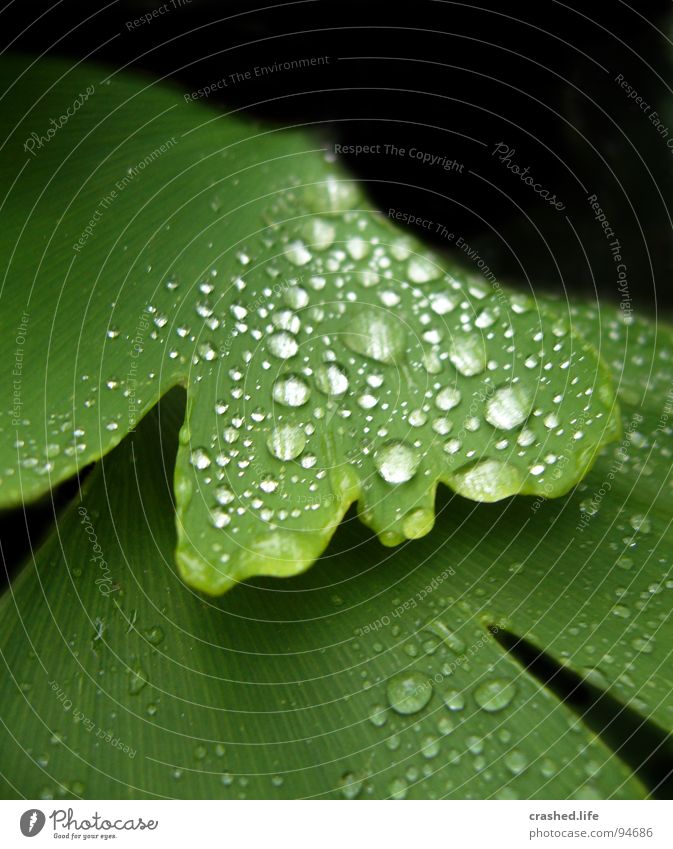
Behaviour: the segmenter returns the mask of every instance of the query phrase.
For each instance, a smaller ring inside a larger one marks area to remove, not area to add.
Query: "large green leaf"
[[[619,423],[606,372],[592,347],[571,332],[566,309],[542,306],[440,261],[395,228],[388,218],[401,219],[404,211],[373,212],[310,136],[261,128],[184,101],[177,93],[130,77],[57,64],[4,59],[6,77],[16,80],[5,98],[0,185],[4,206],[0,248],[5,267],[1,306],[11,325],[0,338],[0,362],[14,391],[12,408],[0,410],[0,507],[32,499],[112,449],[172,386],[187,389],[187,408],[176,462],[177,564],[191,586],[217,595],[252,574],[290,575],[304,570],[322,552],[349,505],[357,500],[361,519],[391,545],[430,532],[438,481],[476,501],[494,501],[516,493],[556,496],[565,493],[586,473],[601,446],[615,437]],[[48,131],[53,111],[63,109],[55,131]]]
[[[171,394],[161,406],[161,428],[154,413],[95,469],[55,534],[0,600],[0,648],[11,679],[3,691],[2,771],[5,795],[32,797],[366,797],[631,798],[646,794],[640,782],[573,714],[504,652],[486,628],[538,613],[521,592],[502,617],[485,616],[485,593],[496,570],[503,584],[522,579],[508,570],[514,557],[524,558],[538,541],[538,530],[520,513],[508,520],[506,541],[495,505],[477,505],[456,496],[448,504],[461,530],[435,529],[420,545],[413,542],[391,555],[356,521],[346,522],[314,570],[283,582],[262,578],[217,600],[204,601],[178,579],[171,562],[175,542],[170,485],[182,399]],[[559,568],[546,574],[547,609],[553,620],[555,599],[565,587],[567,571]],[[564,528],[549,532],[558,545],[537,551],[537,560],[555,559],[567,539]],[[599,584],[605,562],[584,564],[584,582]],[[569,634],[585,614],[575,607],[564,624]],[[607,461],[600,460],[593,475],[601,477]],[[496,555],[510,546],[503,563]]]

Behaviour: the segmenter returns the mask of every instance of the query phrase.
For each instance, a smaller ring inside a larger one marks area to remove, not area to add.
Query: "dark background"
[[[328,56],[330,64],[301,70],[282,71],[227,87],[202,102],[224,110],[232,108],[286,124],[316,124],[333,144],[393,144],[455,159],[464,165],[462,174],[399,156],[351,156],[349,164],[361,179],[370,180],[370,191],[380,208],[395,207],[443,224],[477,248],[501,280],[528,280],[533,287],[619,300],[612,259],[586,198],[596,192],[623,248],[628,269],[629,295],[637,307],[650,312],[673,305],[669,276],[673,266],[671,224],[664,201],[670,193],[673,168],[673,98],[666,83],[673,83],[673,46],[668,42],[670,3],[663,0],[634,4],[635,12],[620,0],[523,3],[387,2],[304,0],[289,3],[239,2],[208,0],[125,0],[97,4],[69,2],[35,3],[14,1],[0,13],[0,41],[15,50],[88,59],[168,78],[186,93],[238,72],[291,59]],[[566,205],[564,212],[555,211],[492,156],[498,141],[516,149],[515,160]],[[621,73],[670,127],[671,148],[614,80]],[[164,6],[165,12],[134,28],[129,22]]]
[[[407,156],[373,155],[350,157],[348,163],[382,210],[391,207],[443,224],[481,254],[499,280],[563,295],[620,302],[614,264],[601,229],[595,221],[586,196],[596,194],[620,242],[628,272],[628,296],[636,311],[669,319],[672,304],[673,241],[667,202],[673,193],[673,47],[668,40],[670,5],[666,0],[638,4],[636,12],[618,0],[524,3],[382,2],[315,0],[281,3],[192,0],[44,3],[15,0],[0,11],[0,42],[5,49],[95,61],[167,78],[184,93],[204,87],[236,72],[254,71],[251,78],[200,101],[220,110],[237,109],[265,120],[313,126],[329,144],[378,144],[417,149],[461,162],[462,173],[422,163]],[[566,206],[562,212],[553,209],[492,155],[498,141],[517,151],[513,158]],[[620,73],[660,115],[668,134],[664,139],[614,79]],[[13,532],[2,542],[9,564],[22,557],[26,547],[24,511],[9,520]],[[318,56],[329,56],[328,64],[254,77],[255,66]],[[54,515],[51,499],[42,507],[29,508],[32,533]],[[165,12],[137,27],[128,23],[163,6]],[[445,239],[434,236],[437,248],[450,248]]]

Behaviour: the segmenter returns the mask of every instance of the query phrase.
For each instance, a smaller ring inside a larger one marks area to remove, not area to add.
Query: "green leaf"
[[[263,578],[217,600],[203,600],[180,581],[171,567],[175,538],[169,485],[182,399],[172,392],[124,443],[100,463],[85,482],[82,497],[59,522],[58,530],[0,600],[0,649],[10,674],[2,693],[3,796],[36,798],[260,798],[331,797],[389,798],[634,798],[647,793],[628,768],[563,705],[502,650],[486,627],[500,624],[485,616],[482,588],[488,588],[499,527],[489,528],[496,505],[474,504],[456,497],[449,503],[463,525],[461,532],[436,529],[419,544],[411,543],[391,557],[359,522],[347,522],[315,568],[283,583]],[[547,576],[552,601],[565,574]],[[531,548],[537,536],[524,528],[520,545]],[[480,533],[486,537],[465,557],[467,542]],[[526,596],[516,599],[525,612]]]
[[[566,310],[542,306],[440,260],[392,226],[403,214],[392,209],[386,217],[372,210],[309,135],[261,128],[189,103],[172,91],[135,78],[41,61],[24,70],[24,59],[3,60],[7,76],[18,79],[5,118],[0,184],[7,224],[0,235],[0,252],[7,270],[2,294],[4,314],[14,316],[17,330],[0,338],[0,360],[14,389],[13,408],[0,411],[0,506],[36,497],[110,451],[172,386],[186,387],[187,403],[175,468],[178,567],[189,585],[215,595],[254,575],[289,576],[305,569],[321,554],[350,504],[357,501],[361,519],[389,546],[430,532],[438,482],[475,501],[495,501],[517,493],[554,497],[566,493],[589,469],[599,449],[618,433],[618,417],[608,377],[593,348],[571,332]],[[54,109],[80,107],[39,145]]]

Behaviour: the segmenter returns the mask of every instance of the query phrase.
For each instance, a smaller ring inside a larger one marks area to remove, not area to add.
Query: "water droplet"
[[[265,475],[261,480],[259,486],[262,491],[268,494],[275,492],[277,489],[279,484],[276,479],[269,475]]]
[[[304,243],[300,240],[295,240],[286,247],[285,254],[286,258],[295,266],[301,267],[309,263],[312,259],[312,255]]]
[[[484,502],[494,502],[517,493],[521,490],[523,479],[517,468],[506,463],[494,460],[484,460],[463,468],[452,474],[451,484],[457,493],[472,500]]]
[[[212,524],[216,529],[221,529],[228,526],[231,522],[231,516],[224,510],[218,507],[212,509],[210,515]]]
[[[387,723],[387,717],[386,708],[382,705],[375,705],[370,712],[369,717],[371,723],[376,727],[381,727]]]
[[[318,216],[314,216],[303,226],[303,234],[310,246],[318,251],[327,250],[333,243],[336,236],[336,230],[333,224],[326,219]]]
[[[431,309],[438,315],[442,316],[452,311],[455,307],[458,300],[447,293],[433,293],[430,297],[430,301]]]
[[[200,470],[206,470],[211,464],[211,459],[207,451],[203,448],[197,448],[192,451],[190,461],[194,467]]]
[[[288,424],[276,426],[267,439],[267,445],[272,455],[278,459],[285,461],[292,460],[299,456],[304,449],[306,442],[306,438],[304,433],[299,427]]]
[[[403,778],[397,778],[392,780],[388,786],[388,791],[392,799],[401,800],[406,797],[408,786],[406,780]]]
[[[430,281],[440,276],[441,271],[437,264],[428,258],[420,255],[410,258],[407,267],[407,272],[410,280],[415,283],[422,284]]]
[[[382,478],[388,483],[399,484],[411,480],[417,471],[421,458],[415,449],[402,441],[392,440],[376,451],[374,458],[375,465]]]
[[[390,314],[381,310],[367,310],[357,314],[350,323],[348,331],[343,336],[345,344],[353,351],[381,363],[392,364],[400,360],[406,348],[406,334],[402,323]]]
[[[277,329],[288,332],[295,335],[301,330],[301,321],[297,315],[291,310],[280,310],[272,315],[272,323]]]
[[[301,377],[294,375],[286,375],[276,381],[273,387],[272,394],[275,401],[289,407],[297,407],[302,406],[308,402],[310,395],[310,389]]]
[[[421,749],[421,753],[424,758],[429,760],[434,758],[440,753],[440,742],[435,736],[428,736],[423,739]]]
[[[525,754],[517,750],[510,750],[504,757],[504,762],[506,766],[513,774],[517,775],[523,772],[528,765],[528,760]]]
[[[218,504],[222,506],[225,506],[231,503],[234,499],[234,494],[228,487],[224,486],[219,486],[215,491],[215,498]]]
[[[494,678],[483,682],[475,688],[474,695],[475,700],[479,707],[485,711],[493,713],[500,711],[507,707],[511,702],[514,697],[516,690],[516,685],[512,681],[500,678]]]
[[[307,306],[309,302],[309,298],[308,294],[304,288],[300,286],[292,286],[285,292],[284,299],[286,304],[293,309],[301,309]]]
[[[436,406],[441,410],[445,412],[451,410],[459,404],[462,396],[460,390],[454,387],[446,387],[438,392],[435,401]]]
[[[370,245],[366,240],[358,236],[356,236],[349,239],[346,244],[346,248],[351,258],[357,261],[365,258],[368,254],[370,250]]]
[[[268,349],[274,356],[280,359],[287,359],[295,356],[298,350],[298,344],[293,335],[285,331],[281,331],[271,335],[268,340]]]
[[[636,514],[630,517],[629,522],[634,531],[644,533],[649,533],[651,530],[651,523],[648,517],[641,514]]]
[[[148,683],[148,676],[144,669],[137,667],[129,672],[129,677],[128,692],[132,695],[136,695],[140,693]]]
[[[328,364],[322,364],[316,369],[315,378],[317,388],[326,395],[337,397],[343,395],[347,390],[349,386],[348,378],[344,369],[338,363],[330,363]]]
[[[408,715],[416,713],[423,709],[429,702],[433,691],[431,682],[423,675],[417,672],[409,672],[395,675],[389,680],[387,688],[387,695],[390,706],[398,713],[402,715]]]
[[[149,643],[153,645],[159,645],[164,639],[165,635],[163,629],[159,626],[153,626],[145,631],[145,635]]]
[[[454,338],[449,349],[449,359],[457,370],[465,376],[474,376],[483,372],[486,366],[486,354],[482,338],[477,336],[466,336],[458,338]]]
[[[462,693],[457,690],[449,690],[444,693],[442,697],[445,705],[451,711],[455,712],[463,710],[465,706],[465,699]]]
[[[531,408],[531,400],[527,390],[518,384],[499,387],[487,401],[485,416],[487,421],[493,426],[502,430],[510,430],[522,424],[530,414]]]
[[[343,798],[351,800],[356,798],[360,795],[363,785],[363,780],[351,772],[346,772],[341,778],[339,782],[338,788]]]

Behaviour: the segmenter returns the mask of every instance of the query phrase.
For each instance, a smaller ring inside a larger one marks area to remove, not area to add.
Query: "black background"
[[[224,88],[201,102],[225,111],[233,108],[286,125],[313,124],[331,144],[391,144],[421,150],[464,163],[462,175],[403,156],[351,156],[349,163],[382,209],[394,207],[442,224],[477,248],[500,280],[561,292],[618,301],[614,268],[605,240],[588,206],[587,195],[596,193],[623,248],[628,270],[629,295],[635,306],[650,313],[673,305],[669,279],[673,264],[671,224],[666,206],[673,170],[673,103],[669,85],[673,80],[673,47],[668,40],[670,4],[664,0],[628,5],[622,2],[458,3],[441,0],[394,3],[316,0],[282,3],[182,0],[98,3],[31,3],[15,1],[2,10],[2,40],[9,49],[93,60],[166,78],[186,93],[240,72],[253,71],[252,79]],[[494,145],[500,141],[515,149],[515,161],[566,205],[564,212],[555,211],[493,156]],[[614,79],[620,73],[664,119],[669,110],[671,148]],[[329,56],[329,64],[254,77],[255,66],[317,56]],[[162,7],[166,10],[151,21],[133,27],[132,20]],[[446,242],[435,236],[436,246],[447,248]]]

